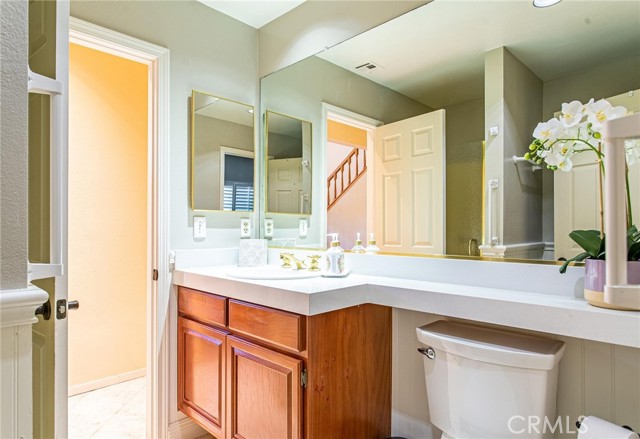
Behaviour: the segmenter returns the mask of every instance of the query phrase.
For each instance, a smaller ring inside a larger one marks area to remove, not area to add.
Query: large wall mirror
[[[272,111],[266,111],[265,117],[266,149],[266,171],[265,175],[266,185],[266,213],[277,213],[306,215],[311,214],[312,190],[311,180],[312,176],[312,128],[310,122],[299,119]]]
[[[255,171],[254,110],[252,106],[198,91],[192,91],[191,102],[191,151],[192,157],[191,180],[191,205],[193,210],[224,211],[254,211]]]
[[[317,241],[307,244],[325,247],[324,233],[338,231],[344,248],[352,247],[356,229],[362,234],[376,231],[377,244],[387,251],[475,256],[482,245],[496,243],[504,258],[557,260],[555,223],[569,220],[559,219],[554,172],[511,159],[525,155],[537,123],[552,118],[564,102],[625,96],[633,102],[621,103],[631,108],[640,97],[630,91],[640,89],[640,18],[637,1],[565,1],[548,8],[534,8],[529,1],[461,1],[436,0],[338,45],[261,79],[261,105],[286,113],[300,115],[318,127],[313,134],[313,212],[310,229],[318,228]],[[367,202],[346,208],[342,217],[332,220],[330,163],[343,164],[335,155],[347,156],[357,149],[366,157],[366,176],[357,180],[366,187],[358,198]],[[332,120],[363,130],[369,143],[351,144],[329,138],[326,128]],[[443,116],[408,128],[410,136],[382,130],[424,115]],[[440,151],[440,162],[419,164],[418,160],[434,156]],[[393,168],[404,156],[409,160],[406,168]],[[581,218],[572,227],[589,227]],[[403,240],[408,231],[413,233],[406,246]],[[438,235],[444,241],[441,247],[434,244]],[[398,139],[412,137],[406,146]],[[383,207],[389,205],[396,206],[393,212]],[[434,224],[436,216],[443,224]],[[443,173],[431,172],[442,167]]]

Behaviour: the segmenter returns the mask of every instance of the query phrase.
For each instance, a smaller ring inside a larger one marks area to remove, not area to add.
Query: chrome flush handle
[[[436,356],[435,351],[433,348],[429,347],[426,348],[422,347],[417,349],[419,353],[423,354],[424,355],[429,358],[429,359],[434,360]]]

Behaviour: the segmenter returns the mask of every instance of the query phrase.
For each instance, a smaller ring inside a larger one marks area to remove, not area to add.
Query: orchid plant
[[[563,103],[560,116],[538,124],[533,133],[534,140],[525,156],[528,161],[539,165],[546,164],[547,169],[568,172],[573,168],[572,158],[577,154],[590,151],[594,153],[599,163],[600,177],[600,198],[602,206],[602,177],[604,173],[604,155],[602,151],[601,131],[606,121],[625,116],[627,109],[621,106],[613,107],[605,98],[598,101],[591,100],[584,105],[579,101]],[[569,236],[586,251],[565,262],[560,271],[564,272],[569,262],[593,258],[604,259],[603,215],[601,210],[601,230],[578,230],[571,232]],[[640,160],[640,139],[625,141],[626,162],[627,229],[630,237],[630,246],[640,241],[640,235],[633,224],[631,206],[631,196],[629,188],[628,167]],[[636,251],[629,253],[630,260],[637,260],[637,244],[633,247]]]

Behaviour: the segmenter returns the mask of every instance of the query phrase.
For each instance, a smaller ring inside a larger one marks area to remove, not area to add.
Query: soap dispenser
[[[357,239],[356,239],[354,247],[350,250],[354,253],[365,253],[366,249],[365,248],[362,244],[362,242],[360,238],[360,233],[357,233]]]
[[[344,252],[340,245],[337,233],[332,233],[327,235],[333,237],[333,239],[328,250],[326,252],[326,267],[325,276],[342,276],[345,270],[344,257]]]
[[[376,244],[374,233],[370,233],[370,238],[367,246],[365,250],[367,252],[365,253],[374,254],[380,251],[380,249]]]

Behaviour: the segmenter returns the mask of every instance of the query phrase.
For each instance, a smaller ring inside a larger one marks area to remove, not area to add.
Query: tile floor
[[[143,377],[100,389],[69,397],[69,439],[144,439],[146,423],[145,384],[145,378]]]

